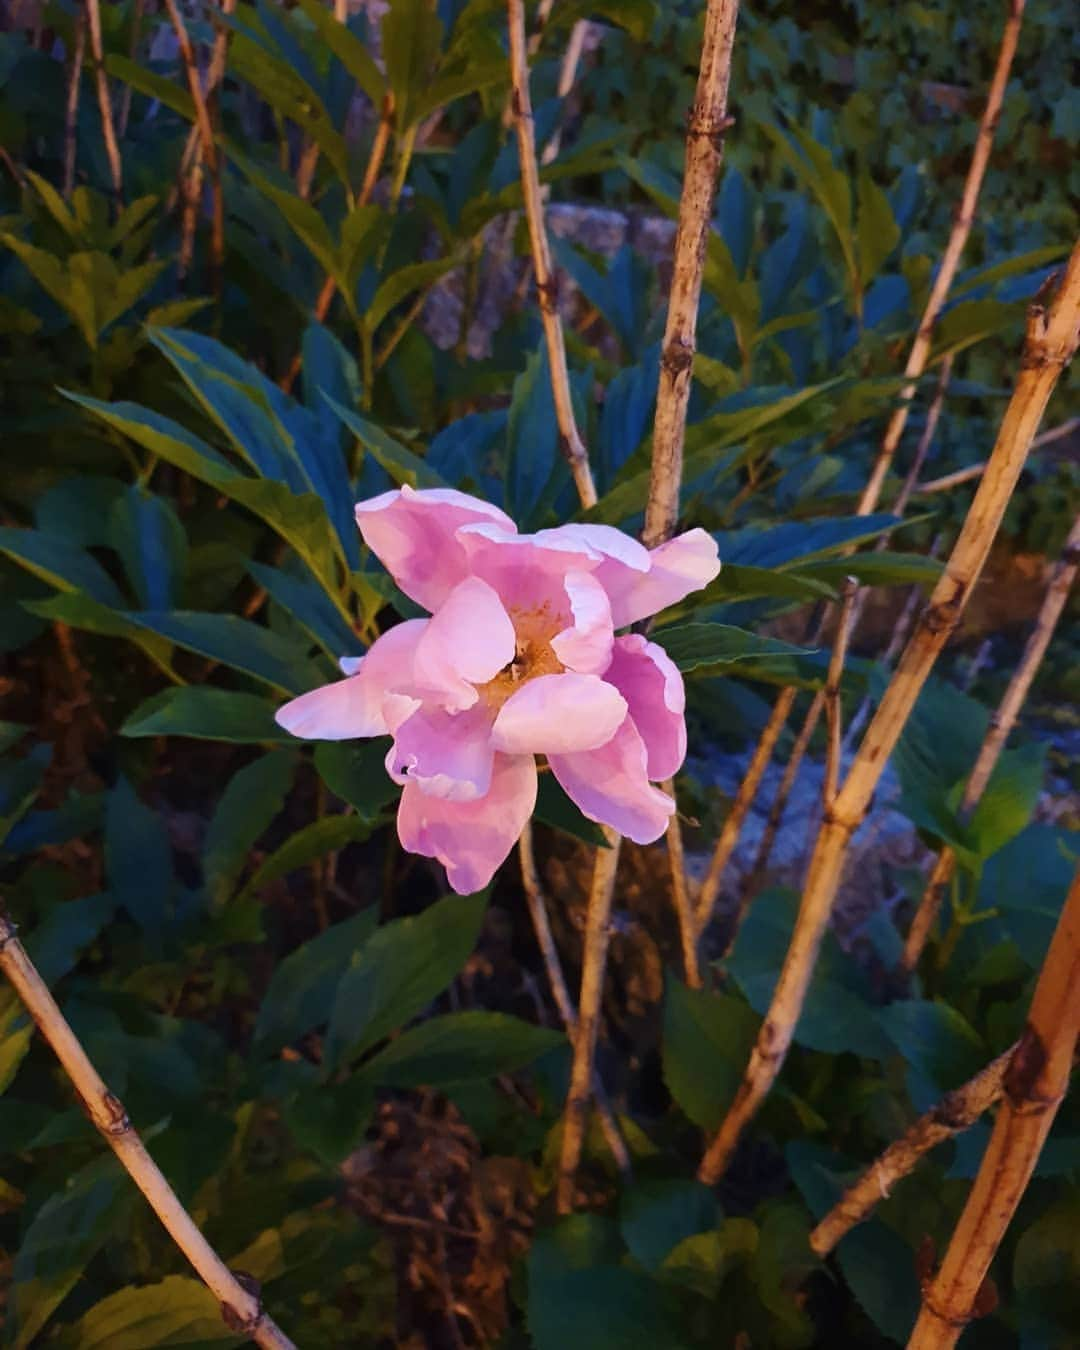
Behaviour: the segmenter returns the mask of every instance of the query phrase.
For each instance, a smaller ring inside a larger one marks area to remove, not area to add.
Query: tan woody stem
[[[1016,721],[1057,626],[1080,567],[1080,520],[1079,516],[1073,526],[1060,559],[1055,566],[1034,628],[1029,637],[1019,664],[993,717],[964,790],[958,814],[962,822],[968,819],[982,797]],[[908,972],[914,971],[921,956],[956,867],[956,854],[946,845],[939,854],[909,930],[902,957],[902,968]]]
[[[958,622],[987,557],[1051,393],[1077,346],[1080,311],[1080,243],[1076,245],[1049,313],[1037,304],[1031,307],[1018,376],[986,470],[948,562],[860,746],[844,784],[827,811],[813,853],[792,942],[745,1075],[728,1114],[704,1156],[699,1174],[703,1181],[714,1182],[722,1175],[743,1133],[777,1077],[791,1043],[840,882],[851,836],[862,820],[885,767],[937,657]]]
[[[995,1253],[1022,1198],[1067,1087],[1080,1028],[1080,876],[1078,868],[1040,973],[1024,1031],[1004,1077],[1004,1097],[987,1150],[939,1271],[924,1287],[922,1308],[907,1350],[950,1350],[974,1315],[978,1298]]]
[[[116,199],[120,202],[123,192],[123,174],[121,156],[117,139],[109,86],[104,64],[104,56],[100,4],[100,0],[85,0],[85,5],[90,41],[90,45],[105,151]]]
[[[257,1295],[239,1282],[202,1235],[146,1149],[119,1100],[108,1090],[23,947],[10,920],[0,911],[0,967],[59,1060],[84,1105],[90,1119],[142,1193],[180,1250],[221,1304],[223,1317],[231,1330],[270,1350],[296,1350],[292,1343],[264,1311]]]

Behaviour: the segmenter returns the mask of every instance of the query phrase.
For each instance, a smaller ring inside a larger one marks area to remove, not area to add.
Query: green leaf
[[[795,151],[785,133],[778,127],[762,122],[760,127],[772,140],[788,164],[816,197],[834,230],[853,286],[857,284],[859,275],[856,254],[856,242],[852,228],[852,202],[851,185],[846,174],[834,164],[830,151],[802,129],[792,125],[790,132],[802,153]]]
[[[806,521],[787,521],[764,528],[754,527],[728,534],[722,533],[716,536],[725,567],[731,564],[769,568],[794,568],[801,573],[807,563],[826,558],[863,542],[877,537],[900,524],[899,518],[883,513],[858,517],[831,517]]]
[[[370,331],[376,329],[395,307],[416,291],[427,289],[458,264],[460,260],[456,254],[448,257],[406,265],[396,270],[380,284],[373,298],[364,313],[364,319]]]
[[[233,30],[229,48],[229,70],[254,87],[273,109],[296,124],[318,147],[345,186],[349,183],[348,153],[344,138],[335,128],[328,112],[319,95],[284,58],[273,53],[264,45],[240,30],[235,20],[219,16],[219,21],[227,23]]]
[[[940,1096],[967,1081],[986,1063],[989,1056],[986,1046],[965,1018],[954,1008],[941,1001],[908,1000],[893,1003],[879,1010],[879,1020],[884,1031],[911,1067],[933,1087],[930,1097]]]
[[[396,920],[380,928],[362,950],[355,955],[338,988],[325,1047],[325,1063],[329,1071],[354,1058],[414,1018],[451,983],[464,966],[476,944],[487,907],[487,892],[468,897],[448,896],[415,917]]]
[[[536,1259],[534,1247],[529,1266],[528,1326],[535,1350],[658,1350],[687,1350],[688,1342],[680,1332],[680,1301],[674,1290],[668,1290],[634,1270],[615,1266],[595,1266],[580,1270],[548,1269]]]
[[[354,954],[367,940],[377,924],[377,910],[373,907],[335,925],[299,947],[283,960],[275,970],[260,1006],[254,1036],[256,1051],[261,1054],[271,1054],[329,1020],[337,987]]]
[[[193,124],[196,116],[193,99],[185,86],[175,80],[155,73],[144,64],[119,53],[111,52],[106,54],[104,63],[107,72],[146,96],[161,103]]]
[[[67,1177],[64,1186],[44,1202],[24,1232],[12,1266],[12,1286],[8,1300],[13,1350],[27,1350],[100,1248],[122,1228],[134,1201],[130,1183],[114,1159],[101,1157]]]
[[[446,488],[448,484],[418,456],[395,440],[375,424],[342,406],[328,395],[324,394],[327,402],[341,421],[353,433],[363,446],[399,485],[406,484],[414,488]]]
[[[938,363],[948,355],[954,355],[987,338],[1001,333],[1019,320],[1022,313],[1021,305],[990,299],[960,301],[945,312],[935,329],[930,364]]]
[[[648,1179],[635,1182],[620,1198],[619,1216],[621,1232],[632,1255],[647,1270],[656,1271],[675,1248],[686,1238],[715,1229],[720,1218],[716,1198],[706,1185],[688,1178],[672,1179]]]
[[[998,851],[1028,826],[1037,807],[1045,776],[1045,746],[1036,742],[1025,746],[1003,752],[975,809],[966,831],[966,839],[972,849],[980,858],[985,859]]]
[[[506,431],[505,505],[507,512],[525,528],[535,528],[543,522],[559,486],[562,467],[558,448],[559,435],[553,398],[546,345],[541,341],[536,351],[528,357],[524,370],[514,379]]]
[[[549,20],[550,28],[555,29],[572,27],[579,19],[601,18],[624,29],[636,42],[643,43],[647,41],[659,11],[656,0],[563,0],[553,10]]]
[[[149,451],[203,482],[223,489],[232,480],[243,476],[225,457],[174,421],[151,410],[129,402],[108,403],[62,389],[63,396],[96,416]]]
[[[395,115],[399,131],[408,128],[417,120],[416,103],[426,92],[439,57],[442,41],[443,26],[436,12],[434,0],[390,0],[389,11],[383,16],[381,32],[383,57],[389,84],[394,96]]]
[[[227,902],[247,859],[249,851],[283,807],[292,781],[296,760],[295,753],[286,748],[265,754],[239,770],[230,781],[209,824],[202,852],[203,879],[208,899],[212,906],[219,907]]]
[[[461,1012],[433,1018],[403,1033],[364,1066],[364,1077],[378,1086],[404,1088],[423,1086],[441,1088],[457,1083],[490,1078],[518,1071],[549,1052],[566,1044],[564,1034],[501,1013]]]
[[[934,586],[944,569],[944,564],[939,560],[919,554],[884,551],[870,551],[843,558],[831,558],[798,567],[797,575],[839,586],[845,577],[854,575],[860,583],[872,586],[908,585]]]
[[[245,566],[252,577],[286,613],[290,615],[335,662],[343,655],[354,655],[360,644],[351,626],[331,596],[310,574],[305,576],[299,569],[289,571],[248,560]]]
[[[654,640],[663,647],[681,671],[686,672],[699,668],[729,665],[744,661],[761,662],[773,657],[791,658],[811,655],[812,651],[775,639],[763,637],[734,626],[714,623],[686,623],[659,630],[653,634]]]
[[[380,109],[386,89],[386,80],[367,47],[347,26],[336,19],[331,11],[316,0],[298,0],[299,6],[312,24],[322,42],[345,68],[376,109]]]
[[[123,609],[124,599],[112,579],[89,553],[68,543],[65,539],[36,530],[0,526],[0,550],[36,576],[65,592],[82,592],[104,605]]]
[[[899,242],[900,230],[885,192],[872,178],[866,167],[862,165],[857,180],[858,218],[857,231],[860,282],[865,292]]]
[[[164,499],[133,485],[128,487],[113,505],[109,522],[110,542],[119,554],[141,607],[150,610],[169,609],[177,600],[186,569],[187,539],[184,529],[172,506]]]
[[[170,916],[174,883],[171,847],[165,825],[161,817],[142,802],[126,778],[121,777],[107,797],[105,828],[105,863],[110,892],[116,901],[124,907],[151,939],[158,939]]]
[[[610,848],[611,844],[600,827],[585,817],[566,794],[551,773],[541,773],[538,780],[538,790],[534,818],[553,828],[596,847]]]
[[[173,1275],[157,1284],[121,1290],[94,1305],[66,1334],[64,1344],[71,1350],[144,1350],[149,1346],[188,1345],[194,1343],[236,1342],[236,1335],[223,1323],[220,1303],[207,1287],[196,1279]]]
[[[836,597],[836,588],[825,581],[803,573],[785,572],[759,567],[725,563],[718,577],[703,590],[696,594],[694,608],[706,608],[712,604],[728,601],[740,601],[762,597],[812,603],[819,599]]]
[[[743,1000],[731,995],[691,989],[669,974],[665,987],[662,1057],[664,1081],[673,1098],[693,1123],[708,1131],[716,1127],[727,1111],[739,1084],[746,1059],[756,1037],[759,1019]]]
[[[344,848],[347,844],[365,839],[371,832],[371,824],[357,816],[337,816],[324,817],[297,831],[262,863],[241,892],[238,901],[245,901],[271,882],[326,855]]]
[[[362,818],[373,823],[378,819],[385,807],[397,798],[399,788],[385,771],[386,742],[381,740],[350,742],[322,742],[316,746],[314,756],[315,767],[330,791],[356,809]]]
[[[294,743],[294,738],[277,725],[274,719],[275,704],[255,695],[202,686],[166,689],[144,701],[126,720],[120,729],[122,735],[133,738],[160,736],[175,736],[240,743]]]
[[[175,644],[253,676],[286,693],[296,694],[324,682],[319,670],[308,661],[304,652],[291,641],[258,624],[235,615],[184,611],[162,612],[130,612],[125,617],[133,624],[164,637]]]
[[[994,285],[1000,282],[1041,269],[1066,254],[1069,247],[1067,243],[1058,243],[1031,249],[997,263],[977,267],[962,274],[951,289],[951,297],[956,301],[973,289]]]

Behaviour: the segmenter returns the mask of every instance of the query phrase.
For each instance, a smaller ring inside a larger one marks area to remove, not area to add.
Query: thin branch
[[[1060,558],[1055,565],[1034,627],[1029,637],[1020,661],[994,714],[965,787],[958,814],[961,823],[967,823],[984,793],[1044,657],[1080,568],[1080,520],[1078,516],[1071,530]],[[939,854],[909,930],[902,956],[902,969],[909,973],[917,966],[956,868],[956,854],[946,845]]]
[[[596,503],[597,496],[586,450],[578,429],[573,409],[562,324],[558,309],[557,288],[546,230],[534,139],[534,124],[530,97],[525,25],[524,0],[507,0],[510,46],[511,110],[517,139],[523,195],[541,316],[546,340],[555,408],[562,450],[568,461],[582,505],[587,509]]]
[[[70,199],[74,188],[76,161],[78,114],[82,72],[85,58],[86,26],[82,16],[77,16],[74,25],[74,45],[71,57],[65,107],[64,167],[63,194],[66,199]]]
[[[968,1129],[1001,1098],[1006,1071],[1017,1047],[1018,1042],[988,1064],[971,1080],[949,1093],[930,1110],[916,1120],[899,1139],[890,1144],[879,1157],[845,1192],[841,1198],[810,1234],[810,1247],[820,1258],[828,1255],[851,1229],[866,1220],[880,1201],[888,1197],[896,1184],[914,1170],[924,1156],[939,1144]]]
[[[785,726],[797,693],[794,685],[781,689],[765,727],[762,732],[744,776],[725,819],[698,896],[697,920],[698,932],[703,932],[710,922],[719,897],[724,874],[777,742]]]
[[[977,202],[985,174],[1019,36],[1025,0],[1010,0],[996,64],[954,223],[905,366],[904,375],[910,382],[902,391],[900,403],[890,418],[880,449],[857,509],[859,515],[872,513],[879,500],[884,482],[907,422],[916,388],[915,382],[923,373],[929,359],[934,332],[956,274],[974,221]]]
[[[698,955],[698,941],[699,931],[686,877],[685,854],[680,821],[677,810],[672,816],[666,834],[673,902],[679,930],[685,981],[690,988],[700,988],[702,983]],[[659,786],[675,801],[675,779],[669,779]]]
[[[915,488],[915,493],[928,495],[947,490],[964,484],[980,477],[985,470],[986,462],[982,461],[927,482]],[[1075,433],[1080,427],[1080,417],[1075,417],[1039,435],[1032,444],[1033,452]]]
[[[840,616],[834,638],[824,689],[824,707],[827,731],[827,743],[822,795],[823,811],[828,812],[837,794],[840,776],[842,745],[842,721],[841,682],[850,637],[854,627],[854,611],[857,583],[854,577],[848,576],[843,584]]]
[[[572,29],[568,43],[562,59],[557,87],[557,97],[561,100],[565,100],[573,87],[589,27],[587,20],[578,20]],[[541,154],[541,164],[545,166],[550,164],[557,158],[561,144],[562,128],[561,122],[553,131]]]
[[[362,208],[368,204],[378,180],[392,136],[394,113],[394,102],[392,94],[388,93],[384,97],[379,121],[361,187],[354,204],[354,209]],[[332,276],[327,276],[317,298],[313,313],[314,321],[320,323],[325,322],[337,289],[337,280]],[[285,393],[290,391],[302,367],[302,353],[297,351],[286,374],[280,381],[280,386]]]
[[[100,8],[100,0],[85,0],[90,38],[90,43],[102,129],[103,139],[114,191],[117,202],[122,201],[123,189],[123,174],[121,157],[115,129],[109,86],[105,70]]]
[[[561,1149],[555,1201],[560,1214],[569,1214],[574,1208],[576,1174],[583,1146],[594,1079],[593,1063],[599,1026],[612,903],[622,838],[612,830],[604,830],[611,847],[596,849],[593,878],[587,907],[577,1028],[573,1038],[573,1057],[569,1089],[563,1117]]]
[[[792,941],[741,1086],[699,1169],[700,1179],[711,1184],[722,1175],[744,1131],[780,1072],[797,1024],[838,888],[850,840],[865,814],[884,769],[939,654],[957,625],[985,562],[1017,482],[1049,398],[1080,337],[1080,242],[1076,243],[1049,313],[1038,303],[1029,308],[1026,338],[1015,384],[987,468],[947,564],[866,733],[842,788],[826,814],[815,846]]]
[[[547,905],[534,855],[531,823],[527,823],[518,843],[523,883],[533,928],[546,970],[551,991],[563,1023],[572,1041],[577,1034],[577,1018],[548,916]],[[598,1074],[594,1068],[592,1088],[597,1113],[606,1142],[621,1173],[628,1175],[631,1170],[631,1159]]]
[[[954,357],[951,353],[944,359],[935,393],[928,410],[925,425],[907,474],[890,508],[892,514],[902,518],[913,493],[917,490],[920,476],[935,435],[951,378]],[[884,551],[888,544],[888,536],[883,536],[878,545],[879,550]]]
[[[1005,1075],[1003,1099],[987,1149],[939,1271],[924,1287],[922,1309],[908,1345],[910,1350],[951,1350],[974,1314],[992,1260],[1024,1194],[1067,1087],[1080,1031],[1080,999],[1075,995],[1080,982],[1080,872],[1078,868],[1039,975],[1025,1028]]]
[[[237,1279],[202,1235],[146,1149],[119,1100],[107,1089],[15,933],[14,924],[0,911],[0,970],[8,979],[68,1075],[91,1120],[146,1199],[178,1247],[221,1304],[223,1317],[230,1329],[269,1350],[296,1350],[292,1343],[262,1308],[259,1297]]]
[[[732,54],[738,11],[738,0],[709,0],[706,14],[699,77],[687,133],[685,165],[674,251],[674,266],[666,324],[661,346],[660,373],[653,436],[650,486],[643,537],[647,547],[654,547],[672,535],[678,518],[687,409],[691,390],[697,319],[717,178],[723,154],[725,132],[732,123],[726,112]]]
[[[163,0],[177,39],[190,93],[194,104],[196,124],[201,142],[201,158],[210,176],[213,202],[211,243],[211,268],[214,290],[219,293],[222,285],[225,255],[224,208],[220,160],[209,109],[203,88],[194,51],[183,18],[176,0]]]

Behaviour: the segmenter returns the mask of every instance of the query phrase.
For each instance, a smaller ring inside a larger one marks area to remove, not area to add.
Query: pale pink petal
[[[484,796],[490,788],[494,753],[491,741],[492,716],[489,709],[482,707],[455,714],[448,713],[439,708],[421,707],[397,728],[394,744],[386,758],[386,769],[394,781],[403,784],[414,783],[427,794],[457,801],[471,801]]]
[[[640,573],[649,571],[650,557],[648,550],[636,539],[615,527],[601,524],[570,523],[538,532],[533,538],[549,545],[557,541],[564,547],[578,548],[598,561],[598,575],[602,580],[609,566]]]
[[[596,676],[568,672],[533,678],[508,699],[496,717],[492,735],[495,748],[506,752],[551,754],[587,750],[601,745],[613,735],[626,716],[626,701],[613,686]]]
[[[459,529],[457,537],[468,557],[470,571],[490,583],[508,609],[521,611],[553,606],[570,617],[563,583],[570,571],[590,571],[599,564],[601,558],[582,543],[559,537],[556,531],[544,532],[549,536],[546,541],[539,535],[519,535],[489,524],[470,524]]]
[[[617,574],[600,574],[611,600],[614,624],[618,629],[657,613],[711,582],[720,572],[717,543],[705,530],[695,528],[672,539],[650,552],[650,567],[648,573],[636,574],[624,568]]]
[[[456,712],[471,707],[479,698],[475,686],[489,681],[514,659],[516,647],[514,626],[495,590],[475,575],[459,583],[430,620],[416,648],[413,671],[418,686],[432,691],[449,711]]]
[[[481,521],[496,525],[511,534],[515,532],[514,522],[494,505],[452,489],[413,489],[406,486],[356,504],[356,521],[365,542],[380,559],[404,594],[431,611],[437,608],[456,585],[471,573],[465,553],[455,535],[460,526]]]
[[[426,795],[414,782],[405,785],[398,814],[398,834],[403,847],[408,851],[437,859],[446,867],[450,885],[458,894],[470,894],[486,886],[517,840],[535,805],[537,786],[536,764],[531,756],[496,755],[489,792],[480,799],[464,802]]]
[[[278,724],[295,736],[310,739],[338,740],[385,735],[393,730],[419,706],[419,701],[408,692],[413,686],[413,662],[416,649],[429,621],[418,619],[399,624],[381,636],[359,662],[355,673],[340,681],[309,692],[284,705],[276,714]]]
[[[619,689],[627,702],[630,716],[646,747],[648,777],[653,780],[664,780],[674,775],[681,766],[686,754],[685,690],[681,673],[663,648],[636,633],[617,638],[605,679]]]
[[[557,780],[587,818],[612,827],[626,837],[640,844],[652,843],[662,835],[675,808],[673,800],[651,784],[647,778],[645,744],[628,716],[618,731],[607,743],[592,751],[549,756],[549,764]]]
[[[600,582],[591,574],[575,571],[567,573],[563,583],[574,622],[551,639],[551,647],[559,661],[568,669],[586,674],[602,675],[610,662],[614,637],[610,605],[606,592]]]

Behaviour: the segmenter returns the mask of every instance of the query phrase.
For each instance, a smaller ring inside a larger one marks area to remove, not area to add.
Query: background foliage
[[[304,1346],[884,1346],[905,1340],[928,1247],[947,1237],[987,1134],[983,1125],[938,1152],[822,1265],[805,1237],[859,1165],[1015,1037],[1076,857],[1076,837],[1046,795],[1065,791],[1076,637],[1056,643],[1025,738],[1007,753],[974,821],[956,821],[957,800],[1021,629],[1005,629],[968,694],[957,692],[971,644],[927,693],[895,759],[900,810],[925,842],[949,841],[962,859],[944,930],[913,989],[895,987],[899,916],[922,885],[919,869],[879,862],[888,897],[830,939],[783,1080],[719,1197],[692,1181],[701,1135],[722,1117],[771,991],[791,926],[794,875],[774,875],[707,993],[682,985],[660,861],[631,851],[602,1066],[636,1160],[633,1184],[617,1184],[600,1135],[590,1141],[586,1213],[554,1223],[548,1205],[568,1063],[511,864],[488,895],[445,899],[437,874],[397,850],[381,745],[296,745],[272,721],[282,697],[314,686],[411,606],[359,543],[350,504],[394,484],[451,485],[491,497],[530,529],[574,515],[526,266],[516,154],[507,130],[503,7],[492,0],[393,0],[380,32],[360,13],[342,29],[316,1],[236,7],[219,101],[226,231],[223,267],[212,256],[207,192],[185,270],[182,159],[194,112],[167,22],[149,6],[104,5],[106,66],[123,132],[124,201],[114,200],[89,60],[68,139],[64,101],[79,10],[55,0],[0,36],[0,376],[4,391],[0,628],[8,720],[0,724],[0,829],[5,901],[69,1018],[184,1200],[230,1264],[262,1281],[270,1311]],[[741,15],[731,95],[736,117],[711,240],[687,452],[684,518],[718,533],[725,571],[655,633],[687,674],[697,753],[679,794],[707,840],[725,805],[707,765],[748,747],[778,683],[820,684],[825,657],[804,647],[807,613],[853,572],[882,590],[886,615],[937,574],[929,540],[956,529],[969,489],[918,500],[910,519],[852,517],[956,203],[1002,19],[1000,6],[761,4]],[[577,405],[602,496],[589,518],[636,530],[645,501],[668,237],[698,56],[698,4],[556,3],[532,73],[540,144],[561,126],[561,150],[545,171],[557,227]],[[224,1345],[231,1335],[80,1113],[13,996],[0,990],[0,1276],[10,1346]],[[1067,78],[1075,28],[1060,3],[1030,5],[976,229],[908,435],[913,445],[945,356],[957,360],[932,460],[937,475],[983,458],[1007,393],[1025,304],[1066,250],[1075,219],[1079,101]],[[1074,1186],[1080,1107],[1067,1102],[996,1272],[999,1308],[968,1334],[971,1346],[1067,1346],[1080,1316],[1080,1191]],[[1055,555],[1077,509],[1078,469],[1067,438],[1036,453],[1009,518],[1005,554]],[[538,811],[563,950],[576,961],[581,844],[596,832],[546,781]],[[571,97],[554,96],[570,23],[587,14],[598,26]],[[388,90],[394,97],[389,155],[371,201],[356,202]],[[872,636],[847,674],[850,705],[878,689]],[[325,275],[337,288],[324,324],[311,318]],[[190,34],[207,51],[215,28],[194,6]],[[77,164],[74,192],[62,194],[67,149]],[[1062,390],[1047,425],[1075,412]]]

